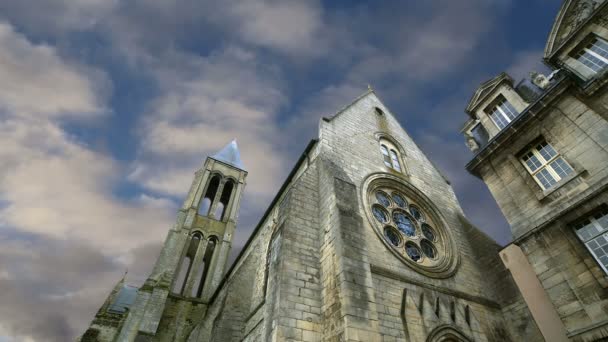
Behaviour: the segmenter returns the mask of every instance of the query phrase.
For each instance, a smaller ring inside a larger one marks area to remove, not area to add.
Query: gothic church
[[[608,176],[608,97],[605,90],[608,78],[608,8],[602,1],[565,0],[548,40],[545,60],[557,71],[548,77],[535,74],[532,80],[515,84],[505,73],[481,85],[465,109],[470,116],[462,131],[474,155],[466,168],[486,183],[512,227],[514,242],[503,248],[467,221],[448,179],[432,164],[372,89],[331,117],[320,119],[318,137],[309,142],[233,265],[227,263],[236,227],[241,196],[246,189],[247,172],[234,141],[212,156],[196,172],[189,191],[149,278],[139,289],[118,282],[80,340],[84,341],[430,341],[598,341],[608,337],[608,217],[606,208]]]

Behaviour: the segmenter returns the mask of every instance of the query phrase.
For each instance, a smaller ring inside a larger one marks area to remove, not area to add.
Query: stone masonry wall
[[[276,282],[276,293],[267,293],[277,297],[271,318],[273,331],[268,334],[274,340],[320,341],[321,337],[321,305],[320,264],[318,230],[318,190],[316,165],[312,164],[291,187],[289,196],[285,201],[285,220],[281,227],[281,240],[280,253],[277,257],[276,275],[274,275]]]
[[[591,340],[584,337],[584,328],[603,325],[608,327],[608,278],[588,251],[576,236],[573,230],[568,227],[568,223],[585,214],[599,205],[608,202],[608,193],[604,192],[555,222],[544,230],[527,238],[519,244],[525,254],[554,305],[567,330],[572,337],[580,336],[582,340]],[[594,339],[600,336],[608,338],[608,332],[605,331],[599,335],[594,335]]]
[[[321,122],[321,155],[324,162],[326,176],[320,178],[322,196],[321,211],[321,226],[324,231],[338,230],[334,234],[326,233],[323,246],[322,275],[325,293],[333,289],[333,298],[338,297],[340,301],[324,296],[325,331],[332,336],[348,335],[348,330],[355,331],[351,340],[373,340],[381,331],[375,296],[376,290],[372,281],[370,266],[378,266],[418,283],[426,283],[436,287],[465,292],[484,299],[501,297],[498,292],[506,289],[496,287],[499,278],[511,285],[509,291],[513,291],[512,279],[493,275],[498,256],[490,254],[496,250],[497,245],[489,239],[473,238],[475,228],[465,228],[461,220],[464,216],[451,187],[446,180],[416,145],[390,113],[372,93],[362,98],[329,120]],[[396,173],[384,165],[376,134],[386,134],[393,138],[400,146],[408,175],[399,175],[423,192],[432,201],[448,224],[447,228],[455,240],[461,264],[453,277],[445,279],[435,279],[424,276],[412,270],[388,251],[367,220],[362,203],[362,185],[366,177],[377,172]],[[495,321],[503,318],[499,309],[487,312]],[[374,111],[374,107],[379,107],[387,114],[379,115]],[[354,320],[343,319],[351,314]],[[341,199],[339,193],[348,193]],[[327,278],[325,273],[336,276]]]
[[[495,297],[494,289],[486,283],[487,273],[493,271],[484,269],[477,258],[475,251],[479,246],[472,245],[470,240],[467,236],[460,219],[464,215],[452,189],[445,179],[413,141],[390,112],[373,94],[372,94],[363,98],[336,116],[329,122],[322,122],[320,136],[322,145],[323,155],[337,165],[357,188],[355,194],[360,199],[362,195],[361,184],[368,175],[380,172],[393,172],[383,164],[382,157],[375,134],[380,132],[390,135],[401,145],[403,156],[409,175],[402,175],[404,179],[422,191],[436,206],[447,223],[447,228],[455,241],[460,258],[459,269],[453,277],[441,280],[428,278],[410,269],[388,251],[367,220],[363,220],[365,239],[369,249],[375,251],[369,255],[371,264],[382,266],[398,273],[402,272],[415,279],[436,285],[456,288],[462,290],[473,291],[476,296]],[[376,106],[382,109],[386,114],[380,118],[373,110]],[[359,213],[365,217],[364,209],[359,200]]]
[[[515,238],[520,237],[530,230],[570,207],[604,184],[608,183],[608,122],[573,94],[564,94],[555,105],[545,109],[549,113],[541,117],[539,121],[518,132],[517,139],[492,156],[481,168],[480,173],[510,224]],[[531,143],[542,135],[566,160],[575,169],[575,175],[570,180],[557,185],[558,189],[550,192],[543,192],[524,168],[518,158],[518,153],[522,152]]]

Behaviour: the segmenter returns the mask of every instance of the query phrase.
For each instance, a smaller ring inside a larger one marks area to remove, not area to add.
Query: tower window
[[[564,158],[560,156],[550,144],[543,140],[525,153],[520,159],[528,171],[539,185],[545,190],[550,188],[559,181],[563,179],[573,172],[572,167],[566,162]]]
[[[598,73],[608,67],[608,42],[598,37],[593,36],[586,45],[579,50],[575,55],[575,58],[584,65],[590,70],[594,73]]]
[[[604,271],[608,274],[608,208],[604,207],[593,214],[586,217],[577,223],[573,225],[576,234],[599,264]]]
[[[520,114],[517,111],[508,100],[507,100],[501,95],[496,99],[495,103],[491,105],[485,110],[497,127],[502,130],[506,126]]]
[[[216,174],[211,179],[208,184],[207,189],[203,198],[199,206],[199,215],[204,216],[208,215],[211,208],[211,205],[214,199],[218,189],[220,181],[220,176]]]
[[[399,153],[397,148],[393,144],[383,138],[380,142],[380,147],[383,158],[383,161],[386,166],[395,170],[401,173],[402,170]]]
[[[191,237],[190,242],[181,263],[179,271],[176,280],[174,284],[173,291],[180,294],[185,295],[184,291],[186,290],[187,281],[192,277],[192,269],[198,248],[199,244],[202,239],[202,235],[196,231]]]
[[[223,188],[222,192],[214,217],[219,220],[223,220],[226,213],[231,196],[234,186],[234,181],[228,180],[225,184]]]
[[[202,297],[204,288],[207,281],[208,274],[211,267],[211,263],[217,243],[217,237],[211,236],[208,241],[203,258],[201,266],[200,273],[196,276],[200,278],[198,278],[197,283],[193,288],[193,296]]]

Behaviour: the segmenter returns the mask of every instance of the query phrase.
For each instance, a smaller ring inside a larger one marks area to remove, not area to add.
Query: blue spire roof
[[[231,142],[224,147],[218,152],[210,157],[211,158],[222,162],[235,167],[242,170],[245,170],[240,157],[240,153],[235,138]]]

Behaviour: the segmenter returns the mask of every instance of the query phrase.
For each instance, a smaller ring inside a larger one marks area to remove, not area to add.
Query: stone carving
[[[467,146],[472,152],[477,152],[475,151],[479,150],[479,145],[472,135],[471,134],[467,132],[468,133],[465,133],[466,144]]]
[[[534,72],[530,72],[530,77],[533,84],[542,89],[546,89],[549,85],[550,81],[548,77],[540,73]]]
[[[556,38],[554,46],[556,46],[572,34],[578,26],[591,16],[593,12],[603,0],[580,0],[572,3],[568,12],[562,22],[561,29]]]
[[[595,23],[599,25],[604,27],[608,27],[608,11],[604,10],[603,12],[599,14],[595,20]]]

